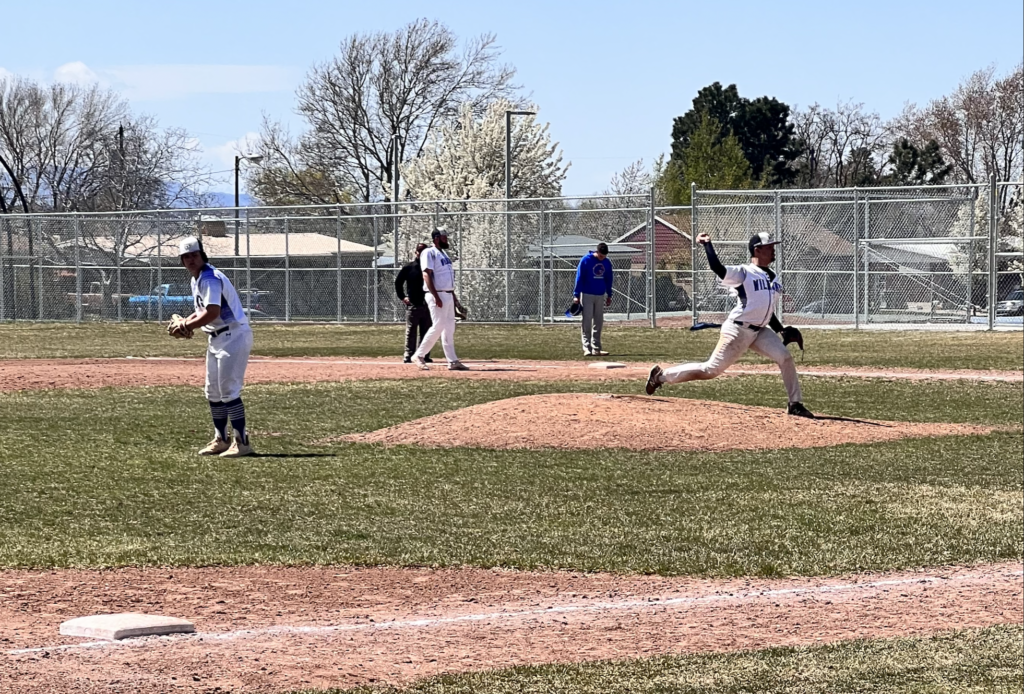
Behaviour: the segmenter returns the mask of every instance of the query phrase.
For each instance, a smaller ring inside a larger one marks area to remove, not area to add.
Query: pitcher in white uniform
[[[789,399],[788,410],[789,415],[813,418],[813,414],[803,405],[801,388],[793,357],[778,334],[784,327],[774,313],[777,301],[783,290],[770,266],[775,259],[775,246],[780,244],[766,232],[752,236],[748,244],[751,260],[749,264],[725,267],[719,260],[708,235],[699,233],[696,240],[704,246],[710,268],[737,297],[737,303],[723,324],[719,341],[711,357],[704,363],[686,363],[663,370],[657,364],[651,368],[645,391],[652,396],[661,385],[711,379],[720,375],[749,349],[776,362],[780,368]]]
[[[180,261],[193,277],[191,283],[195,310],[185,321],[186,329],[200,329],[208,335],[205,392],[210,408],[215,431],[214,439],[199,451],[199,455],[216,455],[227,458],[247,456],[254,453],[246,428],[245,409],[241,397],[245,373],[253,341],[253,335],[238,294],[226,275],[210,264],[199,238],[189,237],[179,242]],[[234,433],[233,441],[228,444],[228,426],[229,420]]]

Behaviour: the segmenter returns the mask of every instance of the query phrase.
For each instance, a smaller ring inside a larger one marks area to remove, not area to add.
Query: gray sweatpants
[[[581,293],[580,302],[582,309],[582,343],[584,352],[588,354],[593,350],[601,350],[601,334],[602,330],[605,300],[605,295],[596,295]]]

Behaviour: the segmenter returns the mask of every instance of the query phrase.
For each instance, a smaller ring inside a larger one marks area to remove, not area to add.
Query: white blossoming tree
[[[435,130],[420,156],[403,166],[401,175],[408,194],[417,201],[445,201],[437,206],[438,215],[410,212],[401,219],[398,258],[409,258],[416,243],[429,241],[429,233],[436,220],[448,226],[463,301],[477,317],[501,318],[505,310],[505,278],[510,275],[512,283],[524,281],[525,273],[505,273],[506,259],[515,268],[535,266],[538,260],[528,258],[529,246],[538,244],[539,212],[505,215],[505,111],[523,107],[502,99],[492,102],[481,117],[475,117],[468,104],[461,109],[458,119]],[[564,163],[557,143],[551,141],[547,124],[539,124],[533,116],[515,116],[511,133],[511,196],[515,199],[558,196],[569,165]],[[526,305],[523,295],[535,296],[535,292],[514,292],[512,314],[532,313],[537,307]],[[507,207],[514,212],[526,210],[530,205],[514,200]],[[506,233],[511,241],[506,250]]]

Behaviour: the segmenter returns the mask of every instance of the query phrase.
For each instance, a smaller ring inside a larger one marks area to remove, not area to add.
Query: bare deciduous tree
[[[978,71],[963,81],[952,94],[933,101],[923,109],[908,105],[895,127],[912,142],[937,141],[946,160],[954,165],[952,180],[958,183],[977,183],[986,181],[993,175],[1000,181],[1020,180],[1024,166],[1024,64],[1019,64],[1011,73],[1000,79],[993,68]]]
[[[867,111],[863,104],[847,102],[838,104],[834,110],[814,104],[805,110],[797,110],[794,115],[795,135],[802,149],[802,153],[793,165],[798,169],[797,183],[798,187],[844,187],[862,184],[881,169],[891,140],[890,130],[877,113]]]
[[[265,158],[262,168],[277,172],[268,178],[263,170],[252,174],[253,189],[265,202],[274,202],[280,194],[312,202],[336,203],[344,190],[354,198],[368,203],[386,197],[391,189],[396,152],[400,163],[419,157],[434,127],[458,119],[460,107],[467,103],[475,116],[481,116],[489,103],[499,98],[513,99],[517,87],[511,83],[515,70],[498,62],[500,54],[494,34],[483,34],[460,47],[457,37],[443,24],[420,19],[392,33],[354,34],[343,41],[339,56],[312,68],[298,91],[298,111],[310,127],[296,142],[276,123],[264,122],[258,150]]]

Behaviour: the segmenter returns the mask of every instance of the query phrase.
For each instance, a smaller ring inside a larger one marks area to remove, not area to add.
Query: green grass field
[[[952,369],[1024,369],[1024,341],[1020,332],[950,332],[928,331],[887,332],[809,329],[804,332],[807,339],[806,365]],[[200,343],[169,339],[159,325],[148,323],[120,324],[18,324],[0,324],[0,358],[84,358],[141,356],[193,356],[203,353]],[[254,353],[265,356],[351,356],[376,357],[401,355],[404,327],[391,325],[257,325]],[[576,326],[564,325],[467,325],[457,328],[457,345],[461,359],[583,359]],[[653,329],[608,325],[603,344],[619,360],[644,362],[704,360],[718,339],[718,330]],[[746,360],[757,361],[761,359],[750,354]]]
[[[328,435],[369,430],[466,405],[518,395],[569,390],[635,392],[638,384],[531,383],[448,380],[431,385],[430,397],[422,397],[422,385],[398,381],[253,386],[246,396],[259,458],[239,461],[198,458],[193,451],[210,437],[207,411],[199,389],[178,387],[5,393],[0,398],[0,483],[7,492],[0,499],[0,567],[326,563],[505,566],[696,575],[809,575],[1020,558],[1022,554],[1022,386],[996,383],[917,383],[820,378],[808,380],[808,403],[831,414],[917,421],[964,421],[1012,427],[989,435],[910,440],[873,445],[763,452],[699,453],[432,450],[352,444],[314,445]],[[716,380],[673,390],[671,394],[754,404],[783,398],[777,377]]]
[[[1024,669],[1021,656],[1024,649],[1024,629],[1019,625],[965,631],[924,638],[855,641],[809,648],[781,648],[725,654],[691,655],[608,662],[511,668],[492,672],[439,676],[402,688],[362,688],[346,690],[349,694],[760,694],[817,694],[882,692],[900,694],[1020,693]]]

